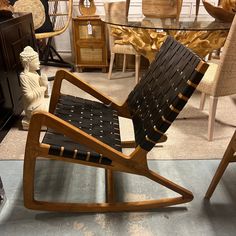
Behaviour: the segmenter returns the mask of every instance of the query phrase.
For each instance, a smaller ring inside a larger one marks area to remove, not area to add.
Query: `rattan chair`
[[[202,94],[200,104],[201,111],[204,107],[206,95],[210,95],[209,107],[208,130],[208,140],[212,141],[213,137],[214,125],[218,98],[223,96],[227,96],[231,95],[236,94],[236,78],[235,80],[236,74],[236,17],[235,17],[230,29],[230,31],[227,37],[219,63],[220,64],[213,63],[209,63],[210,65],[202,80],[196,89],[203,93]]]
[[[126,211],[132,211],[157,208],[188,202],[194,198],[190,191],[163,177],[148,168],[147,157],[148,152],[154,147],[156,143],[166,139],[165,132],[185,105],[200,81],[208,65],[195,54],[169,36],[163,44],[157,56],[128,97],[126,101],[121,105],[107,97],[66,70],[58,71],[55,78],[50,105],[50,113],[44,112],[38,112],[33,114],[30,124],[25,152],[23,186],[24,184],[24,202],[26,207],[37,210],[87,212]],[[107,198],[105,203],[92,203],[86,204],[82,203],[48,202],[35,199],[34,190],[35,167],[37,157],[45,157],[45,158],[95,167],[105,168],[106,174],[106,194]],[[181,195],[162,199],[131,202],[117,202],[114,189],[113,174],[116,171],[139,175],[147,178]],[[60,93],[62,80],[66,80],[82,89],[100,101],[92,101]],[[120,141],[118,115],[132,120],[135,133],[135,141]],[[122,147],[135,147],[134,151],[129,155],[122,154]],[[42,126],[49,127],[41,143],[40,140],[40,131]]]
[[[168,1],[158,0],[142,0],[142,12],[144,16],[154,18],[172,18],[178,20],[181,12],[183,0],[172,0]]]
[[[112,26],[108,25],[109,42],[110,54],[111,52],[110,58],[110,62],[108,75],[108,79],[111,79],[113,67],[115,56],[115,54],[122,54],[124,55],[122,72],[125,72],[126,68],[126,63],[127,55],[134,55],[135,57],[135,80],[136,84],[138,83],[139,79],[140,65],[141,55],[134,49],[132,45],[124,45],[115,43],[115,38],[112,36],[111,27]],[[120,1],[116,2],[105,2],[104,5],[105,12],[106,18],[110,19],[114,19],[118,18],[119,20],[123,19],[124,20],[128,17],[129,2],[123,1]]]
[[[41,42],[46,40],[46,45],[43,43],[39,43],[39,52],[41,63],[42,64],[52,66],[65,67],[69,67],[73,68],[74,67],[70,64],[64,61],[63,59],[54,47],[53,44],[53,38],[56,36],[60,35],[65,32],[68,28],[72,17],[72,14],[73,0],[48,0],[49,10],[49,15],[52,25],[53,31],[50,32],[38,33],[35,34],[36,39]],[[56,55],[57,59],[55,57]]]
[[[229,143],[222,159],[211,182],[206,193],[205,197],[206,199],[210,199],[216,188],[216,187],[224,173],[229,164],[233,162],[236,162],[236,131],[235,131]]]

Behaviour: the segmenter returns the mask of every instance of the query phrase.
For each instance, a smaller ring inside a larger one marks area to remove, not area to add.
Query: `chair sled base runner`
[[[157,174],[152,171],[147,169],[142,171],[146,172],[143,176],[148,178],[152,180],[158,184],[159,183],[167,188],[172,190],[175,192],[180,194],[180,197],[165,198],[154,200],[135,201],[129,202],[119,202],[115,200],[115,195],[113,179],[113,173],[116,172],[106,168],[106,202],[102,203],[81,203],[55,202],[39,201],[34,199],[34,184],[33,179],[35,171],[36,157],[31,156],[31,157],[26,158],[24,165],[25,172],[24,177],[24,203],[25,207],[35,210],[47,211],[68,212],[121,212],[138,211],[151,210],[157,208],[161,208],[184,203],[190,202],[193,198],[193,194],[189,191]],[[132,173],[135,169],[132,172],[132,168],[128,173]],[[123,172],[127,171],[126,167]],[[122,171],[121,169],[118,171]]]
[[[190,201],[193,199],[184,199],[180,197],[179,198],[175,197],[177,198],[173,198],[162,200],[143,201],[129,202],[106,203],[88,203],[90,204],[82,203],[61,203],[38,201],[35,200],[31,202],[25,203],[25,207],[26,207],[33,210],[50,211],[63,212],[129,212],[140,211],[151,210],[164,207],[185,203]]]

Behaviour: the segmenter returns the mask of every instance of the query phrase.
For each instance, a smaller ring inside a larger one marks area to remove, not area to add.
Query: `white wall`
[[[71,52],[72,38],[72,33],[71,26],[66,32],[56,37],[55,36],[55,41],[56,47],[59,52]],[[183,0],[183,4],[181,14],[187,17],[190,15],[194,15],[196,10],[196,0]],[[142,12],[142,0],[130,0],[130,9],[129,14],[134,15],[140,15],[140,12]],[[119,0],[95,0],[96,7],[97,9],[96,14],[99,15],[104,15],[104,12],[103,5],[105,1],[121,1]],[[79,6],[79,0],[74,0],[73,7],[73,17],[75,17],[79,15],[79,9],[78,4]],[[200,2],[199,15],[206,15],[208,14],[205,10],[201,0]],[[209,2],[216,4],[217,4],[218,0],[209,0]]]

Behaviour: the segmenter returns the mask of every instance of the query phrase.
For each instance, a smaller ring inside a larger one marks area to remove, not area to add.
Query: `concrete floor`
[[[196,236],[201,235],[214,236],[212,235],[227,236],[235,235],[236,229],[236,175],[234,163],[230,165],[220,182],[210,202],[204,200],[204,195],[216,169],[220,160],[175,160],[161,161],[155,160],[149,161],[150,168],[158,172],[162,175],[191,190],[194,195],[194,200],[189,203],[167,208],[144,212],[126,213],[86,214],[80,213],[76,214],[44,212],[29,210],[23,207],[22,184],[22,173],[23,161],[17,161],[9,160],[7,161],[0,161],[0,166],[1,174],[7,197],[7,201],[0,214],[0,236],[43,235],[84,235],[88,236],[99,235],[121,235],[126,236],[130,235],[134,236],[139,235],[146,236],[159,235],[157,236],[176,235],[187,236],[192,235]],[[103,179],[104,175],[103,170],[94,168],[53,161],[46,161],[40,160],[37,164],[36,177],[36,194],[39,199],[69,200],[77,200],[83,202],[102,201],[104,197]],[[138,176],[128,175],[118,173],[116,177],[117,184],[116,188],[119,199],[131,200],[140,199],[150,199],[159,196],[173,196],[172,192],[152,183],[145,179]]]
[[[173,181],[192,191],[194,195],[194,200],[187,204],[145,212],[126,213],[86,214],[77,214],[44,212],[28,210],[23,205],[22,184],[23,160],[0,160],[0,172],[8,200],[0,211],[0,236],[6,236],[63,235],[108,236],[112,235],[133,236],[166,236],[170,235],[189,236],[235,235],[236,229],[236,173],[234,164],[230,165],[218,186],[210,202],[204,201],[204,195],[213,176],[220,160],[153,160],[149,161],[150,168]],[[38,161],[36,175],[37,197],[49,200],[77,200],[83,202],[104,201],[104,172],[100,170],[83,166],[52,162]],[[189,126],[188,140],[193,140],[194,145],[186,144],[185,140],[169,138],[176,144],[169,143],[171,147],[157,150],[165,158],[204,158],[221,158],[224,151],[235,129],[234,125],[226,125],[218,122],[215,133],[215,141],[210,144],[205,138],[207,121],[205,120],[204,126],[199,124],[199,118],[197,124],[198,133],[193,130],[193,125]],[[117,194],[119,199],[132,200],[138,200],[154,198],[158,196],[172,196],[171,192],[140,177],[129,175],[117,174]],[[14,146],[2,143],[0,149],[2,158],[22,159],[25,139],[22,133],[18,136],[13,133]],[[228,124],[235,124],[235,114],[231,111],[231,116],[225,115],[225,110],[218,108],[218,117]],[[119,84],[117,92],[112,91],[112,96],[120,95],[121,87],[129,87],[124,82],[132,85],[134,80],[112,80],[107,82],[117,81]],[[88,82],[102,89],[104,81],[97,78],[94,84],[92,80]],[[21,146],[22,151],[16,150],[16,156],[12,155],[15,146]],[[186,153],[183,143],[190,149],[190,153]],[[175,132],[170,132],[169,136],[177,137]],[[201,139],[197,145],[196,139]],[[220,108],[226,107],[222,104]],[[187,126],[185,121],[183,125]]]

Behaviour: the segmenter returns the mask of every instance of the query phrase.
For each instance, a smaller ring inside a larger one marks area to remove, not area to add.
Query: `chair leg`
[[[229,144],[228,145],[223,157],[220,163],[212,180],[205,195],[206,200],[207,199],[210,199],[215,189],[226,169],[228,165],[231,161],[234,161],[234,154],[236,150],[236,130]]]
[[[140,64],[141,56],[139,55],[135,55],[135,83],[137,84],[139,81],[139,76],[140,68]]]
[[[126,70],[127,56],[128,55],[124,54],[123,63],[122,73],[123,72],[127,71]]]
[[[209,106],[209,110],[208,127],[208,141],[212,141],[213,137],[214,125],[215,120],[216,110],[218,99],[217,97],[210,96]]]
[[[54,47],[53,48],[52,42],[53,38],[51,37],[50,37],[47,42],[44,49],[40,50],[39,51],[39,55],[41,64],[44,65],[52,66],[61,67],[71,68],[71,71],[74,71],[74,66],[71,64],[63,60],[63,59]],[[57,58],[57,59],[55,58],[56,56]]]
[[[115,201],[115,191],[114,186],[113,175],[113,171],[111,170],[106,169],[105,171],[106,179],[106,199],[108,203],[114,203]]]
[[[24,197],[24,203],[25,207],[32,209],[32,208],[34,205],[35,200],[34,199],[34,188],[35,170],[36,158],[37,154],[31,149],[26,149],[24,163],[24,172],[23,179]]]
[[[115,56],[115,53],[111,53],[110,62],[108,75],[108,79],[111,79],[113,65]]]
[[[196,0],[196,14],[195,12],[196,16],[198,16],[199,8],[200,4],[200,0]]]
[[[206,94],[202,92],[201,95],[200,104],[199,109],[202,110],[204,109],[205,102],[206,98]]]

